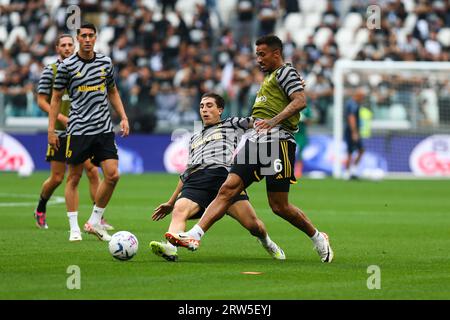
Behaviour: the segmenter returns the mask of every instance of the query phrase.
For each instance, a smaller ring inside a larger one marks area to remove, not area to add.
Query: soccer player
[[[199,218],[217,194],[220,187],[225,180],[232,163],[233,154],[242,135],[249,128],[253,126],[253,118],[239,118],[235,117],[221,120],[221,115],[224,109],[224,99],[219,95],[212,93],[207,93],[202,96],[200,104],[200,115],[203,122],[203,129],[194,133],[190,141],[188,167],[182,175],[174,192],[168,202],[162,204],[156,208],[152,216],[152,220],[160,220],[173,211],[168,232],[180,232],[185,230],[187,220]],[[271,240],[262,221],[257,216],[249,201],[246,192],[242,192],[231,199],[231,204],[227,211],[230,216],[234,218],[253,235],[257,238],[269,254],[275,259],[286,259],[283,250]],[[149,244],[153,252],[169,261],[178,261],[177,247],[169,243],[153,241]]]
[[[306,102],[302,80],[297,71],[289,64],[285,64],[282,56],[283,45],[280,39],[273,35],[267,35],[256,40],[256,60],[265,75],[264,81],[259,90],[252,111],[252,117],[256,119],[253,132],[246,141],[244,147],[240,148],[236,155],[234,163],[226,180],[221,187],[217,196],[208,207],[200,220],[192,229],[184,233],[166,233],[166,239],[175,245],[185,247],[193,251],[199,247],[201,238],[204,234],[216,221],[222,217],[231,204],[232,199],[255,181],[259,181],[266,177],[266,189],[270,207],[272,211],[308,235],[313,242],[322,262],[330,263],[334,256],[326,234],[318,231],[302,211],[290,203],[288,199],[290,184],[296,182],[293,168],[295,160],[295,141],[292,134],[297,131],[301,110],[305,108]],[[254,154],[258,155],[256,161],[249,159]]]
[[[364,89],[358,88],[350,99],[345,103],[345,127],[344,138],[347,145],[347,149],[346,170],[344,173],[344,179],[358,179],[357,171],[357,167],[364,153],[364,149],[361,138],[360,131],[361,127],[359,113],[361,104],[364,100],[365,95],[364,93]],[[352,156],[356,150],[356,157]]]
[[[61,146],[59,139],[55,132],[55,123],[61,107],[61,102],[65,89],[68,90],[71,103],[67,131],[66,160],[68,164],[68,174],[65,191],[65,197],[71,231],[69,241],[82,241],[78,220],[78,185],[83,169],[83,163],[90,158],[95,165],[101,166],[104,177],[97,190],[94,205],[91,216],[84,226],[86,232],[96,235],[100,240],[108,241],[112,238],[100,225],[101,218],[119,179],[118,164],[118,155],[108,103],[108,99],[121,119],[120,126],[123,137],[128,136],[129,132],[128,120],[114,80],[114,68],[110,58],[94,51],[94,47],[96,39],[96,28],[93,24],[85,23],[77,30],[77,39],[79,43],[79,49],[77,53],[62,61],[59,65],[53,87],[53,92],[49,117],[48,138],[49,144],[58,151]]]
[[[36,224],[39,228],[48,229],[46,218],[46,204],[56,189],[63,181],[66,169],[65,158],[66,134],[67,118],[70,108],[70,101],[66,91],[61,102],[61,112],[57,117],[57,121],[55,129],[60,141],[61,148],[57,151],[48,145],[46,157],[46,161],[50,163],[50,177],[44,181],[41,189],[40,198],[34,214],[36,220]],[[45,112],[49,113],[50,109],[50,101],[52,93],[52,87],[56,74],[58,65],[65,59],[74,54],[74,41],[71,35],[67,34],[62,34],[56,38],[55,49],[59,59],[54,63],[48,65],[44,70],[39,81],[38,88],[38,105]],[[89,182],[89,190],[92,201],[94,201],[96,192],[100,182],[100,180],[97,168],[88,160],[83,163]],[[108,225],[105,219],[102,219],[102,225],[106,228],[112,228],[112,226]]]

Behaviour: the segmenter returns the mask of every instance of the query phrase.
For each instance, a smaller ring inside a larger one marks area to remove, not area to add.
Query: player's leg
[[[186,227],[186,221],[191,218],[201,210],[200,206],[195,202],[190,199],[186,198],[179,198],[175,203],[172,213],[172,216],[168,231],[170,233],[176,234],[174,233],[184,232]],[[151,249],[154,254],[160,256],[169,261],[178,261],[177,247],[169,242],[152,241],[150,244]]]
[[[333,253],[329,244],[327,235],[317,230],[302,210],[289,203],[289,195],[290,185],[296,182],[295,176],[292,170],[295,159],[295,144],[289,141],[280,141],[280,157],[281,169],[278,173],[266,177],[266,188],[269,204],[273,212],[287,221],[310,237],[323,262],[331,262],[333,257]]]
[[[269,204],[273,212],[287,221],[310,237],[323,262],[330,262],[333,258],[333,252],[329,244],[328,237],[325,233],[318,231],[301,209],[289,203],[288,198],[288,192],[268,192]]]
[[[95,202],[95,196],[97,191],[100,184],[100,176],[98,170],[98,168],[92,163],[90,159],[87,159],[83,164],[84,169],[89,182],[89,188],[90,196],[92,201]]]
[[[235,219],[254,236],[255,236],[262,245],[271,256],[275,259],[283,260],[285,259],[285,255],[282,249],[274,242],[270,239],[263,221],[258,218],[254,209],[248,200],[240,200],[235,202],[230,206],[228,210],[228,214]]]
[[[174,208],[172,212],[172,218],[168,230],[170,232],[176,233],[179,232],[184,232],[186,228],[186,221],[192,217],[201,210],[199,204],[187,198],[179,198],[175,203]]]
[[[86,232],[96,235],[101,241],[109,241],[111,238],[109,234],[101,227],[100,223],[106,207],[110,200],[116,185],[119,180],[118,159],[107,159],[100,162],[104,177],[99,186],[95,198],[95,203],[91,215],[84,228]]]
[[[193,251],[197,250],[200,244],[200,239],[204,234],[214,223],[222,218],[233,201],[234,197],[244,190],[244,185],[242,180],[237,174],[230,173],[220,189],[216,197],[208,207],[198,223],[186,233],[172,233],[170,232],[166,233],[166,239],[174,245],[186,247],[188,249]]]
[[[35,211],[36,225],[40,228],[48,229],[46,221],[46,205],[48,201],[56,189],[62,182],[64,179],[65,171],[66,167],[65,162],[51,161],[50,164],[50,175],[44,182],[41,189],[40,198],[37,207]]]
[[[201,238],[208,229],[217,221],[223,217],[229,207],[233,202],[233,198],[239,194],[254,181],[258,181],[261,179],[257,173],[259,166],[256,164],[246,164],[247,160],[245,156],[257,152],[254,144],[247,140],[244,146],[237,153],[235,157],[234,163],[225,181],[220,188],[217,195],[208,207],[198,223],[186,233],[178,234],[172,234],[168,233],[166,237],[172,244],[185,247],[193,251],[199,247]]]
[[[81,164],[68,164],[68,171],[66,184],[65,191],[65,197],[67,210],[67,214],[69,219],[70,229],[71,234],[69,240],[72,241],[77,241],[81,240],[81,236],[80,229],[78,223],[78,211],[79,199],[78,188],[79,182],[81,178],[83,170],[83,166],[81,162]]]

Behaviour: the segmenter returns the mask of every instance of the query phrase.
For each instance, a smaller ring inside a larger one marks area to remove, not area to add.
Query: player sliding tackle
[[[160,220],[172,211],[172,218],[169,228],[170,233],[185,231],[186,220],[198,218],[213,200],[222,184],[225,180],[232,163],[233,155],[242,134],[253,125],[253,118],[239,118],[235,117],[221,120],[221,115],[224,109],[224,99],[216,94],[211,93],[203,95],[200,104],[200,113],[204,127],[193,134],[189,146],[189,160],[187,169],[182,175],[172,196],[168,202],[157,207],[152,216],[152,220]],[[257,216],[249,201],[246,192],[243,190],[230,199],[230,205],[227,209],[228,214],[235,219],[255,236],[271,256],[276,259],[285,259],[284,252],[269,237],[263,223]],[[153,241],[149,244],[153,252],[169,261],[174,261],[178,260],[177,247],[169,243]]]
[[[225,214],[232,203],[232,200],[255,181],[259,181],[266,177],[266,187],[269,204],[273,212],[289,222],[311,238],[322,262],[331,262],[333,258],[333,252],[330,246],[327,234],[318,231],[302,211],[290,203],[288,199],[290,184],[296,182],[294,170],[296,144],[292,134],[297,131],[300,118],[300,111],[306,107],[306,101],[302,79],[294,68],[289,64],[284,63],[282,54],[283,48],[281,40],[277,36],[270,35],[259,38],[256,42],[256,52],[257,62],[265,75],[264,81],[259,90],[252,110],[252,117],[256,119],[253,129],[243,148],[239,149],[229,174],[216,197],[208,207],[199,222],[192,229],[185,233],[168,232],[165,236],[173,245],[185,247],[193,251],[199,247],[201,238],[208,229]],[[267,159],[267,150],[271,150],[269,159]]]

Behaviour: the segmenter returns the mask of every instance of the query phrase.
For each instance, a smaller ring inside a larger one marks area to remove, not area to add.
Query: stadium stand
[[[68,31],[65,23],[67,6],[78,5],[83,15],[82,20],[90,20],[98,25],[97,50],[112,56],[117,69],[117,82],[134,130],[143,132],[170,131],[174,126],[186,125],[197,118],[198,98],[206,91],[213,90],[226,96],[229,114],[246,115],[255,95],[254,89],[260,78],[253,57],[253,42],[260,33],[262,15],[257,10],[259,1],[241,0],[226,1],[210,0],[160,0],[54,1],[44,0],[28,1],[2,0],[0,4],[0,109],[6,118],[22,116],[31,117],[46,117],[37,105],[35,96],[37,82],[44,66],[55,59],[53,44],[57,34]],[[450,31],[450,2],[446,0],[390,0],[376,1],[381,10],[381,29],[369,30],[365,23],[367,7],[375,2],[369,0],[347,1],[273,0],[266,3],[277,10],[274,33],[291,42],[289,60],[301,71],[308,82],[308,89],[312,94],[310,101],[316,122],[330,127],[329,114],[334,103],[331,95],[324,99],[316,99],[333,87],[332,70],[336,59],[375,60],[449,61]],[[247,33],[241,33],[243,24]]]

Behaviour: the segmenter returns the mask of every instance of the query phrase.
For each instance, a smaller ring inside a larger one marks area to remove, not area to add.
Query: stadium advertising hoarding
[[[422,137],[394,136],[372,137],[364,140],[366,151],[358,169],[362,177],[373,178],[382,176],[386,173],[409,173],[422,177],[450,177],[450,135],[435,135]],[[184,171],[188,156],[188,136],[181,136],[174,140],[170,135],[145,135],[137,134],[123,139],[118,137],[120,172],[125,173],[161,172],[180,173]],[[0,157],[0,171],[18,171],[21,165],[27,168],[21,170],[49,170],[49,165],[45,160],[45,153],[47,146],[47,134],[19,135],[8,135],[1,132]],[[334,157],[333,140],[331,136],[325,135],[311,135],[309,144],[303,152],[304,166],[304,172],[322,172],[328,175],[332,174],[332,164]],[[343,142],[341,150],[342,154],[347,153]]]

